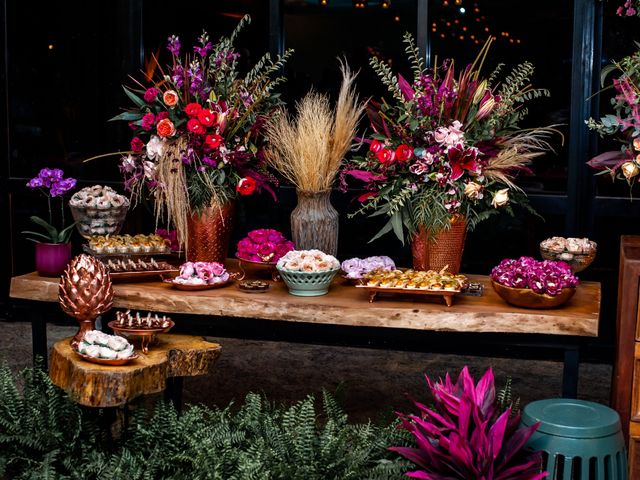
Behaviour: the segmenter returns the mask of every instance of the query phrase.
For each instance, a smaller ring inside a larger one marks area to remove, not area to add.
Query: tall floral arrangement
[[[521,130],[517,124],[527,115],[526,102],[550,94],[547,90],[533,88],[529,82],[535,68],[528,61],[514,68],[501,83],[498,79],[502,64],[487,78],[482,78],[481,69],[492,41],[485,44],[475,61],[457,73],[452,60],[426,68],[411,35],[406,34],[404,39],[413,70],[412,82],[393,72],[387,64],[374,57],[370,63],[392,95],[392,102],[370,103],[368,112],[373,132],[365,141],[369,151],[363,156],[353,158],[343,171],[343,178],[352,177],[364,183],[365,193],[358,198],[362,205],[357,213],[388,216],[389,220],[375,238],[392,230],[401,241],[423,225],[433,234],[449,226],[454,218],[463,216],[470,229],[500,209],[511,211],[512,202],[525,203],[525,197],[514,181],[518,173],[526,170],[532,159],[551,149],[548,139],[554,130],[547,128]]]
[[[587,164],[606,173],[610,173],[613,178],[624,178],[631,186],[640,172],[640,45],[637,44],[639,50],[619,61],[615,61],[602,70],[601,79],[603,87],[609,75],[615,75],[609,88],[613,88],[614,94],[610,101],[614,112],[604,116],[598,120],[591,118],[586,121],[589,128],[598,132],[601,137],[611,137],[621,144],[618,150],[605,152],[591,159]]]
[[[276,75],[291,52],[287,52],[273,62],[268,53],[242,78],[238,71],[239,54],[232,45],[238,34],[251,19],[245,15],[231,35],[213,44],[205,31],[200,37],[192,52],[183,52],[178,36],[169,36],[167,47],[173,61],[163,69],[154,57],[153,72],[132,87],[123,87],[133,106],[111,120],[127,120],[132,130],[131,150],[122,157],[120,168],[124,176],[126,188],[135,195],[148,194],[154,199],[157,218],[167,217],[177,227],[179,243],[185,245],[188,216],[211,205],[221,205],[239,195],[249,195],[264,189],[272,192],[269,186],[273,179],[267,172],[263,156],[262,129],[280,102],[274,88],[285,79]]]

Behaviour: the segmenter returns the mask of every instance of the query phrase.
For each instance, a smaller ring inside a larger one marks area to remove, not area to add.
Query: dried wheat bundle
[[[267,125],[266,134],[269,141],[269,147],[266,153],[267,163],[299,190],[307,192],[320,192],[331,188],[345,155],[351,148],[357,125],[365,109],[365,102],[360,102],[353,85],[356,76],[345,63],[341,63],[342,82],[336,106],[332,109],[328,96],[311,91],[296,104],[296,116],[291,116],[282,109]]]

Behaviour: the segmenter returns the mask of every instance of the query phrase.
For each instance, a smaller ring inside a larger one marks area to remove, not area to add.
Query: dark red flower
[[[405,144],[400,144],[397,148],[395,152],[396,157],[399,162],[403,162],[407,161],[413,157],[413,149],[409,146]]]
[[[184,110],[188,117],[196,117],[201,110],[202,110],[202,106],[200,104],[196,103],[190,103],[185,106]]]
[[[161,120],[169,118],[169,112],[165,111],[164,111],[157,113],[157,121],[161,121]]]
[[[378,193],[376,192],[367,192],[363,194],[359,196],[358,196],[357,200],[360,202],[364,202],[370,198],[378,196]]]
[[[209,109],[202,109],[198,112],[197,117],[201,124],[207,127],[209,127],[215,124],[217,119],[217,114]]]
[[[465,170],[468,171],[473,172],[477,171],[479,166],[477,160],[478,151],[474,148],[466,148],[461,144],[459,144],[449,148],[447,154],[452,173],[451,174],[451,180],[455,181],[463,175]]]
[[[205,133],[206,132],[206,128],[196,119],[192,118],[187,123],[187,130],[192,133],[201,135]]]
[[[132,139],[130,144],[131,148],[131,150],[135,153],[139,153],[141,152],[144,145],[144,142],[137,136]]]
[[[241,195],[245,196],[250,195],[255,191],[256,187],[256,182],[253,178],[249,177],[245,177],[241,179],[236,187],[236,191]]]
[[[142,117],[141,122],[141,126],[144,130],[149,131],[152,129],[155,123],[155,115],[152,113],[147,113]]]
[[[219,148],[222,143],[223,138],[220,135],[216,134],[207,134],[205,138],[205,143],[208,147],[212,149],[216,149]]]
[[[377,153],[383,149],[384,148],[384,144],[378,140],[373,140],[370,145],[369,150],[375,153]]]
[[[389,164],[393,163],[395,159],[395,153],[393,150],[384,148],[376,153],[376,157],[380,162],[381,163],[386,165]]]

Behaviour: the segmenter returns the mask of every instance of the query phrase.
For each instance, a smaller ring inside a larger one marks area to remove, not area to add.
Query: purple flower
[[[184,70],[181,64],[176,64],[173,69],[171,78],[173,83],[175,84],[178,89],[181,89],[184,85]]]
[[[577,286],[578,280],[572,272],[568,264],[564,262],[550,261],[537,261],[530,257],[522,257],[518,260],[510,259],[505,259],[491,271],[491,279],[503,285],[514,288],[528,288],[539,294],[558,295],[565,288],[572,288]]]
[[[41,188],[45,185],[44,184],[43,180],[39,177],[35,177],[30,180],[26,185],[30,188],[34,189],[37,188]]]
[[[52,184],[50,192],[51,196],[54,197],[62,196],[63,195],[75,187],[77,182],[75,178],[66,178]]]
[[[180,54],[181,45],[179,39],[176,35],[171,35],[173,36],[168,37],[168,43],[167,48],[171,53],[174,56],[179,56]]]

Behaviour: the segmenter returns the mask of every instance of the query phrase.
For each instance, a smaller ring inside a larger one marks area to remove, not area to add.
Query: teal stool
[[[592,402],[570,399],[548,399],[530,403],[524,409],[522,416],[522,424],[529,426],[539,421],[540,425],[527,444],[530,449],[541,451],[546,459],[545,465],[548,480],[627,480],[627,463],[624,440],[621,431],[620,419],[617,412],[605,406]]]

